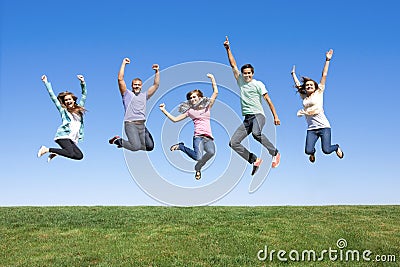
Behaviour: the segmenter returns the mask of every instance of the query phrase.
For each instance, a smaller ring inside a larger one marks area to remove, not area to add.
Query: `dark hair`
[[[186,98],[188,100],[190,100],[190,96],[194,93],[196,93],[199,98],[203,97],[203,95],[202,91],[198,90],[200,89],[196,89],[194,90],[193,90],[187,93]]]
[[[143,83],[141,79],[139,78],[135,78],[132,80],[132,84],[135,80],[141,81],[139,82]]]
[[[71,113],[75,113],[80,115],[83,116],[86,109],[76,103],[77,99],[77,98],[73,93],[66,91],[58,94],[57,98],[59,101],[63,108],[67,109],[67,111]],[[74,104],[72,108],[66,107],[65,104],[65,96],[66,96],[69,95],[73,98],[74,102]]]
[[[253,75],[254,73],[254,67],[250,64],[246,64],[242,66],[241,69],[242,74],[243,72],[243,70],[247,68],[250,68]]]
[[[302,86],[296,87],[298,92],[302,95],[306,95],[307,94],[305,86],[306,82],[312,81],[313,82],[316,89],[318,89],[318,83],[314,80],[310,78],[306,77],[301,77],[302,84],[300,85]]]

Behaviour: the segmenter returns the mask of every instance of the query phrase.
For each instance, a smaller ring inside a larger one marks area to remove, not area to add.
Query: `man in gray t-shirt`
[[[266,101],[269,106],[273,116],[275,125],[280,125],[280,121],[264,84],[260,81],[253,79],[254,69],[252,65],[246,64],[241,67],[241,72],[238,70],[237,65],[230,48],[228,37],[227,36],[224,45],[227,52],[228,58],[241,93],[240,97],[241,103],[242,114],[245,118],[243,122],[234,133],[229,143],[230,147],[253,166],[252,175],[254,175],[263,160],[247,150],[240,142],[252,132],[253,137],[264,146],[272,157],[272,167],[274,168],[278,166],[280,162],[280,154],[275,147],[262,132],[262,129],[265,123],[265,117],[262,105],[262,97]]]
[[[121,65],[118,75],[118,83],[123,102],[125,112],[124,119],[124,129],[128,140],[123,139],[119,136],[115,136],[109,140],[109,144],[115,144],[119,148],[123,147],[129,150],[134,151],[142,150],[149,151],[154,150],[154,142],[152,136],[145,126],[146,116],[146,101],[155,93],[159,86],[160,76],[159,71],[159,67],[157,64],[153,64],[152,68],[155,72],[154,83],[146,92],[141,92],[142,86],[142,80],[138,78],[133,79],[131,85],[132,91],[127,90],[126,84],[124,80],[125,65],[130,63],[130,58],[124,58]]]

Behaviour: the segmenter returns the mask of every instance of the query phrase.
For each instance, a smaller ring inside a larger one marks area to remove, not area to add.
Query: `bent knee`
[[[322,152],[325,154],[330,154],[333,152],[331,150],[323,149],[322,148]]]
[[[84,154],[79,154],[81,155],[75,155],[73,158],[73,159],[78,160],[82,160],[84,156],[82,155]]]
[[[202,153],[197,153],[194,155],[194,159],[197,161],[201,160],[203,156]]]
[[[241,144],[239,142],[230,140],[229,145],[231,148],[234,148],[239,146]]]
[[[144,150],[144,146],[135,144],[131,144],[130,148],[128,148],[129,150],[134,151]]]

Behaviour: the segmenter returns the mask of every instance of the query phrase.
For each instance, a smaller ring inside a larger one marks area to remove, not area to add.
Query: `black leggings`
[[[83,154],[81,151],[74,142],[70,139],[58,139],[54,141],[61,147],[61,149],[57,148],[49,148],[49,152],[52,153],[76,160],[80,160],[83,159]]]

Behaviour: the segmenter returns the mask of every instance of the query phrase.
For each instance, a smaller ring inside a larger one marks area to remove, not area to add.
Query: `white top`
[[[311,130],[323,128],[331,128],[330,124],[324,113],[323,106],[323,94],[325,89],[325,85],[319,84],[317,90],[309,96],[305,97],[303,100],[303,108],[297,112],[297,116],[302,116],[304,115],[308,125],[308,130]]]
[[[81,118],[79,114],[67,112],[68,115],[71,120],[69,124],[70,131],[69,135],[57,137],[55,140],[60,139],[71,139],[74,143],[78,143],[79,137],[79,133],[81,125]]]

